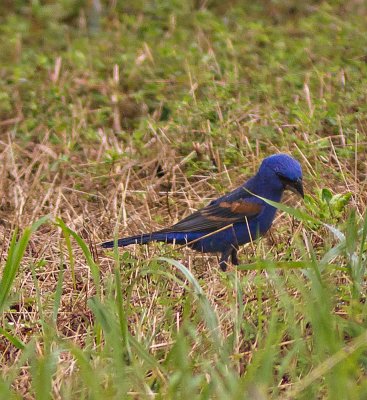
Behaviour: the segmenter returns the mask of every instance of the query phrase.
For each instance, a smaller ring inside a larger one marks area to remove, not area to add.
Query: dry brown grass
[[[14,8],[8,19],[1,17],[3,41],[0,50],[8,59],[0,74],[0,146],[0,206],[1,266],[6,260],[12,231],[24,228],[48,213],[52,218],[32,236],[13,287],[10,306],[2,316],[2,325],[26,345],[31,358],[1,335],[0,340],[0,368],[22,398],[34,399],[32,360],[38,360],[55,348],[60,349],[52,382],[52,396],[57,399],[78,397],[82,379],[81,367],[71,349],[73,345],[87,355],[91,367],[106,374],[103,384],[108,388],[110,355],[103,354],[106,337],[88,301],[96,295],[95,283],[82,250],[73,239],[71,259],[62,230],[54,223],[58,217],[85,241],[101,273],[101,301],[109,311],[116,261],[111,253],[102,251],[97,244],[107,239],[150,231],[172,224],[224,192],[233,189],[255,172],[263,157],[275,152],[291,152],[303,165],[306,193],[320,200],[319,189],[330,188],[334,194],[353,193],[347,209],[337,217],[328,215],[324,218],[344,232],[349,211],[355,208],[358,222],[365,213],[367,198],[365,55],[365,5],[358,1],[301,5],[296,2],[274,2],[260,12],[249,2],[244,8],[235,1],[225,7],[214,2],[195,2],[193,10],[172,6],[153,11],[128,2],[121,12],[117,3],[109,0],[103,28],[95,38],[86,33],[88,19],[83,8],[76,17],[72,10],[58,16],[59,8],[50,1],[38,7]],[[331,291],[319,299],[312,293],[313,286],[302,271],[241,271],[233,268],[225,275],[218,270],[217,257],[155,243],[121,250],[121,285],[129,332],[160,365],[169,364],[166,376],[159,368],[136,368],[127,396],[134,398],[149,397],[156,380],[162,385],[156,391],[166,397],[172,376],[183,370],[170,364],[171,353],[182,329],[195,331],[195,340],[188,341],[187,359],[193,364],[190,374],[200,376],[204,383],[197,390],[214,381],[220,357],[213,349],[199,303],[192,299],[187,279],[166,263],[156,265],[157,256],[166,255],[181,262],[195,275],[217,316],[224,344],[233,341],[227,369],[236,371],[231,377],[254,398],[266,398],[268,393],[278,395],[291,388],[296,395],[317,378],[321,384],[311,394],[323,398],[337,386],[326,373],[329,357],[354,347],[349,343],[365,326],[364,293],[353,298],[350,262],[343,252],[335,261],[345,270],[324,273],[322,283]],[[318,261],[337,240],[325,228],[309,226],[279,212],[273,228],[263,240],[243,247],[239,256],[245,265],[257,259],[295,261],[314,255]],[[310,303],[322,309],[322,299],[331,299],[329,318],[338,327],[325,332],[339,331],[337,344],[330,348],[317,337],[317,324]],[[363,354],[344,375],[339,371],[344,387],[358,386],[365,376]],[[272,365],[272,379],[261,381],[261,350],[270,353],[274,346],[281,350]],[[266,348],[265,344],[274,314],[280,322],[279,338]],[[55,322],[53,316],[59,272],[63,270],[62,293]],[[287,194],[285,203],[304,209],[299,199]],[[321,205],[307,211],[323,219]],[[282,376],[279,366],[287,356],[290,361]],[[230,392],[214,392],[220,399]],[[218,374],[229,387],[222,369]],[[338,44],[332,46],[331,35]]]
[[[102,150],[84,146],[81,158],[94,159],[94,163],[83,163],[76,155],[57,172],[50,171],[50,165],[58,156],[56,147],[43,140],[40,144],[28,142],[26,150],[7,133],[7,141],[2,143],[1,160],[1,186],[3,190],[1,213],[3,242],[1,254],[6,255],[9,236],[16,225],[23,227],[43,215],[50,214],[52,218],[59,217],[85,240],[100,268],[102,281],[107,281],[113,272],[114,261],[97,246],[100,241],[112,237],[116,228],[121,236],[154,230],[173,223],[217,195],[211,181],[221,181],[229,190],[243,181],[244,177],[239,177],[235,168],[207,176],[192,176],[189,180],[183,171],[184,162],[176,158],[168,145],[160,144],[160,154],[144,162],[138,161],[129,165],[118,163],[108,167],[102,176],[92,173],[102,163]],[[96,294],[89,267],[80,248],[73,241],[75,283],[72,276],[69,257],[60,229],[49,223],[42,227],[32,238],[13,291],[20,294],[3,318],[14,327],[14,334],[25,343],[38,336],[37,351],[42,355],[42,326],[39,318],[51,319],[53,299],[62,262],[65,270],[62,288],[61,302],[57,317],[56,328],[61,337],[69,338],[82,348],[86,345],[85,340],[92,326],[93,315],[86,301]],[[138,337],[147,334],[147,323],[152,337],[150,348],[152,353],[170,346],[174,339],[169,332],[156,331],[166,317],[165,310],[159,303],[160,287],[151,286],[149,276],[141,277],[138,271],[152,259],[168,251],[165,246],[152,244],[144,247],[133,246],[128,249],[136,263],[134,272],[130,270],[125,286],[135,283],[130,298],[131,306],[135,311],[129,320],[130,331]],[[228,291],[219,272],[216,257],[204,255],[182,249],[179,258],[197,277],[219,317],[222,332],[226,336],[232,332],[232,318],[227,305],[234,301],[226,297],[234,295]],[[280,260],[288,247],[304,228],[283,213],[277,217],[274,228],[261,243],[247,245],[241,252],[242,259],[249,261],[256,254],[266,259],[269,254]],[[60,356],[58,371],[54,383],[54,394],[57,399],[58,384],[73,371],[75,360],[66,353]],[[4,370],[20,357],[20,351],[3,338],[1,348],[1,365]],[[14,388],[26,398],[34,398],[29,393],[29,367],[23,367],[15,381]],[[256,287],[252,283],[257,275],[256,271],[236,273],[240,275],[247,274],[248,287],[244,287],[244,307],[257,297]],[[165,294],[173,300],[185,296],[185,291],[177,282],[167,282],[164,286]],[[251,362],[252,351],[247,342],[239,341],[238,352],[243,354],[245,364]],[[355,187],[356,182],[348,172],[347,165],[342,165],[346,182],[338,189],[342,191]],[[248,156],[248,170],[254,172],[260,160],[255,153]],[[182,311],[178,305],[172,323],[179,329]],[[311,243],[316,248],[323,244],[323,238],[315,232]],[[366,198],[359,193],[354,199],[363,210]],[[312,173],[312,167],[307,160],[304,164],[306,178]],[[161,177],[156,173],[159,164],[168,172]],[[36,299],[38,290],[43,310],[38,309]],[[287,196],[293,205],[300,201],[291,196]],[[30,265],[35,269],[36,289]],[[331,151],[330,159],[340,163]],[[107,138],[103,150],[107,151],[109,144]],[[279,241],[285,241],[286,245],[279,248]],[[267,295],[262,300],[266,308]],[[256,349],[257,339],[251,345]],[[155,222],[156,216],[160,217],[159,223]],[[127,277],[122,269],[122,279]]]

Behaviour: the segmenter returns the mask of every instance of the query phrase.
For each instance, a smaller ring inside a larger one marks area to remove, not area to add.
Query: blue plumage
[[[202,252],[221,253],[220,265],[222,269],[226,269],[229,257],[231,256],[233,264],[238,265],[237,253],[239,246],[254,240],[265,233],[270,227],[274,219],[276,209],[254,195],[266,198],[273,201],[279,202],[285,189],[289,189],[298,193],[303,197],[302,174],[301,166],[298,161],[286,154],[276,154],[264,159],[256,175],[241,186],[233,191],[213,201],[207,206],[195,212],[169,228],[155,232],[119,239],[117,243],[118,247],[133,244],[143,244],[153,241],[181,244],[185,244],[194,249]],[[103,248],[110,248],[114,247],[114,241],[102,243]]]

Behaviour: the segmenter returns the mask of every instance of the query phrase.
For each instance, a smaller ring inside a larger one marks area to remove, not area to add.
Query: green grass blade
[[[282,269],[286,270],[295,269],[304,269],[313,268],[314,261],[282,261],[262,260],[258,260],[255,262],[250,264],[242,265],[235,267],[240,270],[261,270]],[[334,269],[345,270],[345,268],[341,268],[338,264],[328,264],[328,268]]]
[[[76,289],[75,266],[75,262],[74,255],[72,249],[69,231],[67,229],[63,229],[63,226],[65,227],[65,223],[64,225],[61,226],[63,232],[66,246],[68,253],[70,268],[73,285],[74,289]],[[64,222],[60,220],[63,223]]]
[[[171,258],[159,257],[158,260],[167,262],[177,268],[185,277],[191,284],[194,290],[195,294],[200,295],[204,295],[204,293],[200,285],[197,281],[196,279],[191,272],[184,265],[177,261]]]
[[[26,347],[25,346],[24,342],[19,339],[11,334],[7,331],[4,328],[0,327],[0,335],[2,335],[18,349],[22,350]]]
[[[52,317],[54,324],[56,324],[57,318],[58,313],[61,302],[62,290],[64,274],[64,269],[63,262],[61,262],[59,268],[59,274],[54,298],[53,309]]]
[[[80,371],[80,375],[85,384],[84,389],[88,394],[87,399],[93,399],[98,400],[104,398],[102,395],[103,391],[101,385],[100,377],[97,370],[92,367],[92,363],[86,352],[85,352],[74,344],[70,342],[64,342],[65,346],[69,349],[70,353],[72,354],[76,361]]]
[[[92,298],[88,300],[88,305],[90,309],[91,309],[97,320],[106,334],[108,334],[111,330],[112,329],[111,324],[111,320],[110,316],[107,312],[106,314],[106,309],[99,301],[96,297]]]
[[[317,224],[323,224],[322,222],[303,211],[299,209],[288,206],[282,203],[276,202],[260,196],[254,194],[247,190],[250,193],[254,196],[262,200],[266,203],[288,214],[301,221],[306,222],[311,222]]]
[[[363,348],[367,348],[367,330],[354,339],[343,348],[338,351],[329,357],[314,368],[304,378],[294,385],[294,386],[290,391],[284,398],[290,400],[296,398],[299,394],[316,381],[324,378],[326,373],[330,372],[334,368],[339,364],[349,358],[353,356],[353,354]]]
[[[6,300],[10,291],[12,283],[19,267],[20,266],[13,263],[13,259],[14,255],[17,250],[16,235],[17,237],[17,228],[13,234],[10,244],[8,252],[8,257],[2,274],[2,278],[0,284],[0,313],[4,309]]]
[[[21,396],[16,394],[12,391],[7,383],[0,377],[0,399],[13,400],[21,400]]]
[[[100,276],[99,269],[97,265],[94,261],[91,253],[87,245],[83,239],[75,232],[68,227],[66,225],[59,217],[57,220],[57,224],[62,230],[64,234],[72,236],[82,250],[85,258],[90,269],[91,273],[96,289],[97,294],[100,295]]]
[[[191,272],[183,265],[177,261],[169,258],[161,257],[158,260],[166,262],[172,265],[178,269],[191,284],[198,299],[202,310],[203,319],[204,319],[215,343],[219,348],[222,342],[218,320],[217,316],[215,312],[209,302],[203,290],[198,282]]]
[[[14,231],[10,245],[7,258],[3,272],[2,277],[0,284],[0,312],[3,311],[10,291],[26,249],[31,236],[41,225],[45,223],[49,220],[49,216],[44,216],[34,223],[29,227],[25,228],[23,233],[17,242],[16,238],[17,234],[17,230]]]
[[[57,361],[57,353],[53,352],[47,352],[43,355],[34,359],[32,365],[32,384],[36,399],[39,400],[49,400],[53,398],[52,393],[52,378],[56,371]]]
[[[115,274],[116,296],[116,304],[119,321],[120,333],[127,352],[130,360],[131,358],[131,351],[129,339],[128,323],[123,300],[122,294],[121,279],[121,275],[119,269],[115,268]]]

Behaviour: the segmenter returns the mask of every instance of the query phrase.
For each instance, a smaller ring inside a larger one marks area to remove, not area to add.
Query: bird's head
[[[259,169],[259,173],[267,176],[271,175],[274,180],[281,185],[283,189],[288,189],[304,197],[304,194],[302,180],[302,171],[300,163],[296,160],[290,156],[286,154],[275,154],[264,159]]]

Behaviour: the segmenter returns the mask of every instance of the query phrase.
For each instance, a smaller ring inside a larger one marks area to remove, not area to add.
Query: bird
[[[133,244],[145,244],[153,241],[173,244],[186,245],[195,250],[205,253],[220,253],[219,265],[222,271],[226,271],[230,258],[233,265],[239,265],[238,254],[239,246],[253,241],[266,233],[272,225],[276,212],[276,208],[263,200],[263,198],[280,203],[284,190],[291,190],[304,198],[303,179],[301,164],[290,155],[279,153],[264,158],[256,174],[236,189],[212,201],[206,206],[194,212],[170,227],[156,231],[122,238],[116,241],[117,247],[123,247]],[[112,248],[116,245],[114,239],[100,244],[104,248]]]

